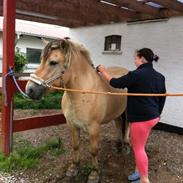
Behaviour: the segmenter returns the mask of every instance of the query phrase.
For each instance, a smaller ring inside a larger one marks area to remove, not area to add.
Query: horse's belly
[[[62,110],[67,121],[69,125],[84,129],[86,131],[91,124],[98,123],[105,123],[115,119],[119,117],[124,111],[126,107],[126,97],[119,96],[93,95],[85,94],[87,95],[80,95],[79,100],[71,101],[70,98],[66,95],[64,95],[62,99]]]
[[[115,98],[113,96],[111,100],[108,100],[108,104],[107,102],[106,107],[107,109],[105,111],[105,117],[102,122],[103,123],[108,122],[117,118],[125,111],[127,104],[127,98],[125,97],[119,97],[119,96]]]

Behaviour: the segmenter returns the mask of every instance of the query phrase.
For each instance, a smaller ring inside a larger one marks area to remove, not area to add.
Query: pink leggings
[[[158,122],[160,118],[159,117],[151,120],[139,122],[136,122],[130,123],[130,131],[132,147],[134,152],[136,165],[140,174],[140,176],[147,176],[148,174],[148,159],[147,155],[145,151],[145,146],[151,130]]]

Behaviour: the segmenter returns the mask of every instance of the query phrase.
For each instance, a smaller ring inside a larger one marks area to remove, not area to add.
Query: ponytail
[[[159,60],[159,56],[158,56],[155,54],[154,54],[152,50],[148,48],[143,48],[137,51],[137,55],[140,57],[144,57],[147,61],[148,62],[153,62],[153,61],[157,62]]]
[[[158,62],[159,58],[159,56],[155,55],[154,54],[153,59],[155,62]]]

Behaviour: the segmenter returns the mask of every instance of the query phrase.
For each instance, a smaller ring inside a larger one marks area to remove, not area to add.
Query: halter
[[[61,71],[61,73],[54,76],[46,80],[44,80],[36,75],[37,74],[30,74],[30,76],[29,80],[34,82],[35,83],[44,87],[50,87],[49,83],[50,83],[59,78],[63,76],[64,72],[65,71]]]

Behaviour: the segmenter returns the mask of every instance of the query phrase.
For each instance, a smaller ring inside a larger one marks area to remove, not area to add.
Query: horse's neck
[[[66,87],[72,88],[83,89],[88,89],[92,88],[92,86],[96,80],[98,76],[96,71],[89,62],[88,62],[83,58],[79,60],[76,60],[78,61],[72,63],[70,70],[70,79],[68,83],[67,82]]]

